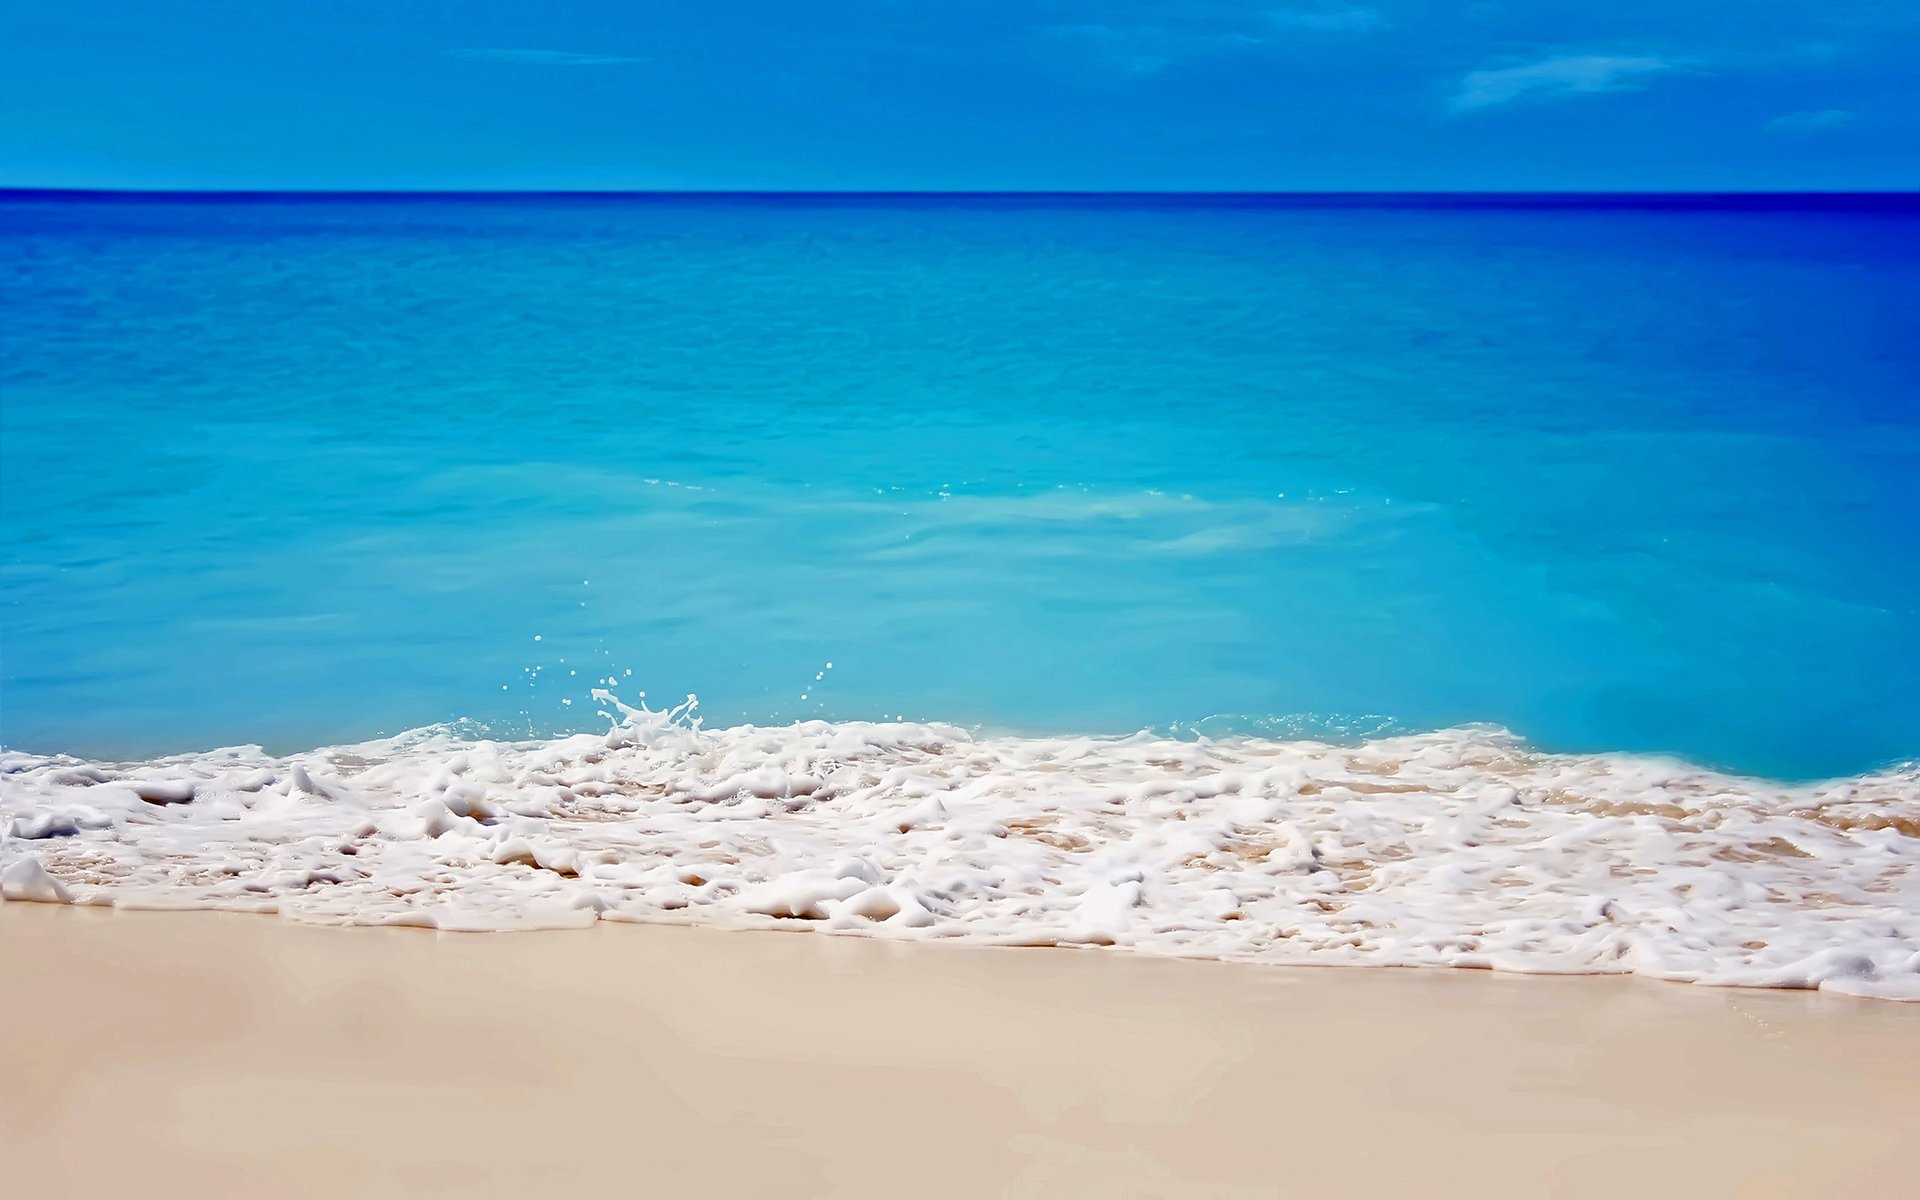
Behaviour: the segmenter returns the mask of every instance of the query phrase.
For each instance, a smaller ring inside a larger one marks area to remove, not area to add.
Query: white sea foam
[[[600,919],[808,928],[873,936],[1012,944],[1103,944],[1156,954],[1279,963],[1463,966],[1528,972],[1629,973],[1714,984],[1815,988],[1920,1000],[1920,769],[1908,768],[1813,787],[1772,786],[1647,757],[1544,755],[1495,729],[1469,728],[1338,745],[1304,740],[984,737],[937,725],[853,723],[704,729],[688,713],[634,710],[598,693],[619,715],[611,732],[524,743],[476,741],[443,729],[281,758],[248,747],[121,765],[12,753],[0,756],[0,876],[7,899],[274,912],[297,920],[483,930],[584,925]]]

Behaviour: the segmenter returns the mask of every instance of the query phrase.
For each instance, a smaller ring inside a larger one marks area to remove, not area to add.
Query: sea
[[[1124,947],[1200,957],[1598,971],[1920,997],[1920,196],[240,195],[0,192],[0,875],[13,899],[260,909],[308,919],[487,929],[620,918],[790,925],[883,936]]]

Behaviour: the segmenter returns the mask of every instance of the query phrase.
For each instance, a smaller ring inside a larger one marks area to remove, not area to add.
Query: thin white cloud
[[[1857,118],[1856,114],[1847,110],[1829,108],[1816,110],[1802,110],[1781,115],[1768,122],[1766,128],[1770,133],[1790,135],[1810,134],[1842,128],[1853,123]]]
[[[468,60],[542,66],[593,66],[635,64],[646,60],[638,57],[582,53],[530,48],[459,48],[448,51],[454,57]]]
[[[1365,33],[1379,28],[1386,24],[1386,18],[1378,9],[1361,5],[1329,4],[1311,8],[1281,8],[1268,11],[1266,16],[1269,23],[1279,28],[1301,30],[1322,33]]]
[[[1144,25],[1124,26],[1097,24],[1075,24],[1044,27],[1039,32],[1051,37],[1068,39],[1091,51],[1094,57],[1109,66],[1140,75],[1156,74],[1183,60],[1207,55],[1244,50],[1261,45],[1262,39],[1239,32],[1191,32]]]
[[[1454,113],[1482,110],[1526,98],[1542,98],[1609,93],[1638,89],[1647,78],[1679,69],[1683,63],[1651,55],[1636,56],[1591,54],[1558,56],[1514,66],[1473,71],[1463,77],[1448,105]]]
[[[1098,24],[1074,24],[1050,27],[1046,33],[1080,42],[1091,48],[1098,58],[1110,65],[1137,74],[1153,74],[1165,69],[1172,59],[1162,49],[1165,38],[1157,28],[1123,27]]]

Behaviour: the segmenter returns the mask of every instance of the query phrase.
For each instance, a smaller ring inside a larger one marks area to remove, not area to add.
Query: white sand
[[[0,905],[0,1191],[8,1196],[549,1195],[666,1196],[1905,1196],[1920,1176],[1920,1014],[1914,1007],[1810,993],[1712,989],[1621,979],[1515,978],[1476,972],[1299,969],[1162,960],[1090,951],[1001,950],[605,924],[587,931],[489,935],[309,927],[263,917]]]

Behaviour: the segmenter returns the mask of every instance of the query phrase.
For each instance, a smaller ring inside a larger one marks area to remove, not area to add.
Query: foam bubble
[[[1341,744],[1292,738],[982,737],[941,725],[810,721],[786,727],[702,728],[689,702],[665,714],[628,706],[603,689],[592,696],[618,719],[610,732],[523,743],[474,740],[443,728],[281,759],[250,747],[122,764],[0,753],[0,864],[9,898],[44,898],[49,885],[80,903],[267,911],[306,921],[485,929],[580,926],[598,919],[803,927],[868,936],[1016,944],[1109,945],[1144,953],[1278,963],[1466,966],[1525,972],[1624,973],[1716,984],[1823,988],[1855,995],[1920,998],[1920,768],[1796,788],[1731,777],[1652,757],[1539,754],[1498,729],[1467,728]]]
[[[11,861],[0,867],[0,897],[8,900],[53,903],[71,903],[72,896],[61,882],[47,873],[41,863],[30,854]]]

